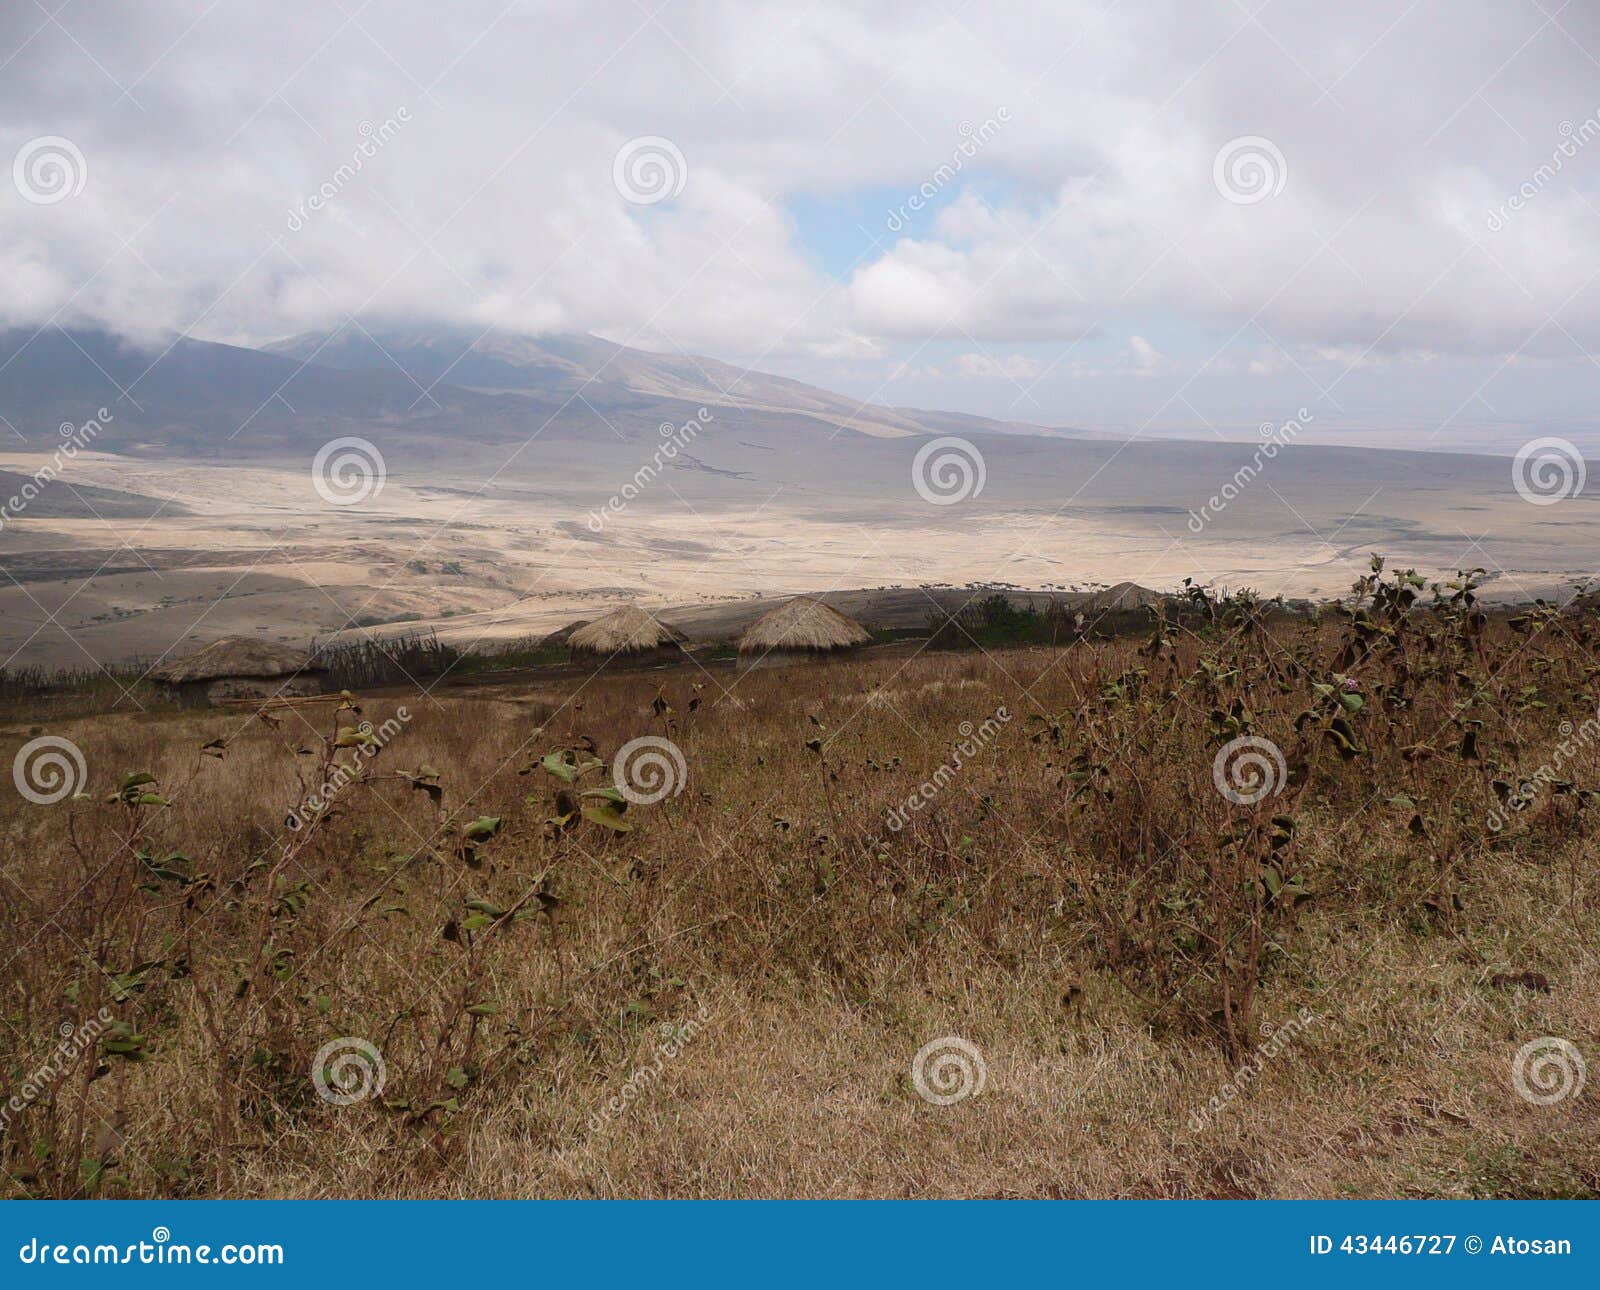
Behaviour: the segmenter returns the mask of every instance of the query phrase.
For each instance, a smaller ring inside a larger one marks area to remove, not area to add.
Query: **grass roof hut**
[[[646,611],[632,605],[623,605],[572,631],[567,641],[574,662],[598,663],[613,662],[631,666],[684,660],[684,635],[675,628],[663,623]]]
[[[741,664],[744,669],[815,660],[847,651],[870,641],[870,633],[852,618],[814,597],[800,596],[775,607],[755,622],[737,643]]]
[[[317,674],[327,670],[304,651],[282,644],[239,635],[215,640],[198,651],[155,668],[149,676],[169,692],[193,704],[213,704],[232,699],[259,699],[282,695],[316,695],[322,688]]]
[[[579,630],[589,625],[590,620],[584,619],[579,619],[549,633],[542,638],[539,643],[542,647],[569,646],[571,636]]]

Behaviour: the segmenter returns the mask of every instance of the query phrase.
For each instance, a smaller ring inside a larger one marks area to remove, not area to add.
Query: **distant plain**
[[[433,352],[478,354],[469,338],[413,344],[385,337],[407,366],[402,390],[386,387],[338,337],[298,346],[317,360],[187,342],[155,362],[114,349],[96,355],[116,389],[89,372],[51,369],[46,338],[24,346],[0,381],[22,440],[0,454],[8,492],[50,460],[57,419],[73,421],[102,400],[113,414],[106,431],[0,531],[0,656],[9,666],[78,667],[161,657],[234,632],[299,643],[343,631],[433,628],[457,646],[540,635],[625,598],[668,609],[797,592],[896,586],[990,584],[1063,589],[1130,581],[1168,591],[1184,581],[1313,599],[1341,596],[1376,550],[1432,576],[1482,566],[1490,595],[1506,601],[1556,594],[1600,564],[1600,512],[1592,495],[1536,507],[1518,496],[1507,457],[1308,446],[1292,441],[1265,457],[1257,444],[1004,433],[975,418],[882,409],[712,363],[603,347],[566,368],[506,343],[481,347],[519,358],[524,387],[487,393],[438,383],[464,369]],[[383,487],[351,505],[330,505],[313,485],[314,453],[334,436],[364,436],[382,451]],[[962,434],[982,458],[982,488],[949,505],[932,505],[915,488],[916,453],[937,434]],[[477,369],[474,380],[509,382],[506,370]]]

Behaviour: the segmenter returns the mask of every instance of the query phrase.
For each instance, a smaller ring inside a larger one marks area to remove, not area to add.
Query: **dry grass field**
[[[1592,607],[1484,619],[1464,588],[1425,589],[1385,572],[1366,581],[1356,610],[1304,620],[1266,614],[1249,596],[1201,606],[1210,625],[1054,649],[922,653],[780,669],[606,673],[564,690],[358,696],[359,711],[173,712],[61,720],[5,736],[8,762],[37,738],[67,740],[82,756],[55,767],[84,795],[39,804],[7,785],[0,825],[0,1192],[13,1196],[946,1196],[1013,1197],[1589,1196],[1600,1194],[1600,1075],[1582,1080],[1600,1050],[1600,802],[1600,617]],[[31,796],[56,795],[37,745]]]

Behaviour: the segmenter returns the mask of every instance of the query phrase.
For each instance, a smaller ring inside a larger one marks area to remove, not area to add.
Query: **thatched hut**
[[[572,632],[567,641],[573,661],[593,664],[611,662],[633,665],[678,661],[684,658],[682,646],[686,638],[675,628],[660,621],[648,612],[632,605],[624,605],[608,612]]]
[[[255,699],[286,695],[304,695],[320,693],[321,685],[317,674],[326,670],[305,652],[282,644],[241,636],[230,636],[212,642],[191,655],[169,662],[151,671],[150,678],[189,703],[216,703],[230,699]]]
[[[590,620],[584,619],[578,619],[544,636],[539,643],[543,647],[569,646],[571,636],[579,630],[589,625]]]
[[[847,651],[870,641],[870,633],[852,618],[814,597],[800,596],[777,606],[758,619],[740,639],[737,646],[742,667],[749,668],[815,660]]]

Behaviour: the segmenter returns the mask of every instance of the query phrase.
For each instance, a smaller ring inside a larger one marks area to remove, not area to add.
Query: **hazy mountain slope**
[[[583,334],[530,337],[458,327],[386,327],[376,323],[346,324],[329,332],[306,333],[268,346],[267,351],[347,371],[404,372],[423,387],[441,379],[482,390],[535,391],[568,397],[580,391],[585,399],[603,404],[621,391],[715,407],[799,414],[826,424],[832,430],[843,428],[884,438],[929,432],[917,418],[793,380],[752,371],[702,356],[654,354]]]
[[[105,448],[126,442],[131,431],[192,430],[225,439],[252,425],[281,429],[290,424],[321,426],[332,422],[406,417],[435,411],[439,404],[484,404],[482,397],[451,387],[435,391],[431,401],[399,371],[339,371],[262,351],[183,338],[159,347],[133,345],[105,332],[50,327],[37,332],[19,329],[0,333],[0,412],[25,438],[55,437],[61,422],[83,423],[104,408],[112,415],[96,446]]]
[[[466,449],[544,438],[615,444],[653,435],[662,423],[682,424],[704,407],[719,424],[764,441],[781,435],[809,441],[861,435],[883,439],[932,434],[1046,434],[1045,429],[957,414],[892,409],[705,357],[648,353],[587,335],[529,337],[457,327],[349,322],[329,332],[305,333],[260,350],[183,338],[164,345],[136,345],[107,332],[49,327],[0,332],[0,413],[31,446],[50,441],[64,421],[81,424],[104,408],[110,415],[96,445],[104,451],[186,454],[219,460],[298,451],[338,435],[359,434],[381,444],[412,433]]]
[[[942,434],[1003,434],[1119,441],[1127,439],[1127,435],[1065,427],[1050,427],[1024,422],[996,420],[971,414],[902,407],[897,407],[893,411],[920,424],[926,432]]]

